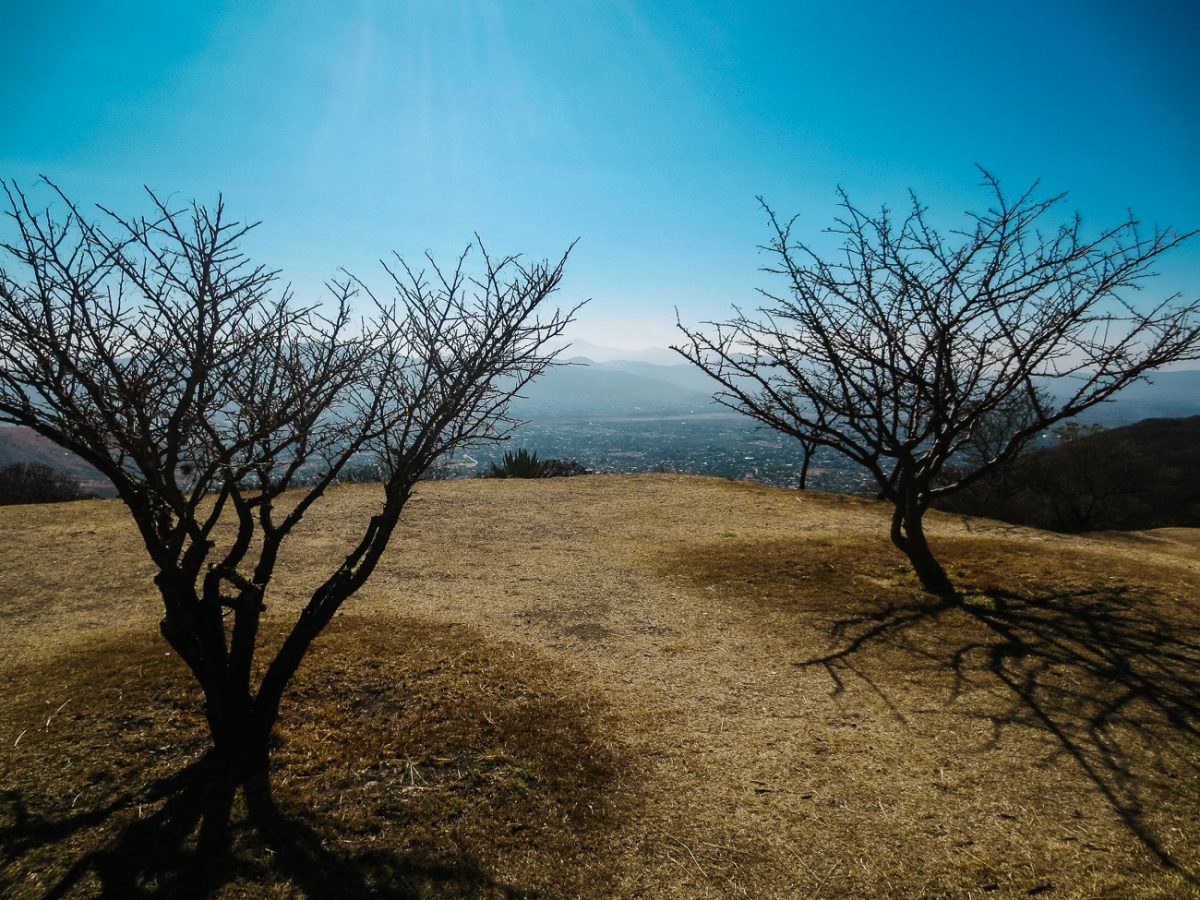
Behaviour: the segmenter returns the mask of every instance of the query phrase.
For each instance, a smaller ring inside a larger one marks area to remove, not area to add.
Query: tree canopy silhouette
[[[527,263],[515,256],[493,257],[479,245],[480,272],[468,275],[467,250],[447,269],[428,258],[428,269],[413,268],[398,257],[384,265],[392,297],[380,298],[348,274],[328,284],[334,301],[326,307],[298,304],[289,289],[278,289],[278,273],[248,259],[238,244],[254,226],[229,219],[223,202],[179,208],[150,192],[151,216],[128,218],[101,207],[93,220],[51,184],[55,208],[38,210],[17,186],[3,182],[12,235],[0,244],[0,421],[26,425],[83,458],[110,479],[130,512],[157,571],[155,579],[164,606],[161,633],[199,681],[215,749],[256,769],[266,769],[268,740],[285,688],[315,637],[375,569],[418,479],[441,458],[466,444],[503,439],[516,423],[507,413],[512,396],[555,361],[546,343],[560,335],[576,309],[543,313],[560,283],[570,247],[559,260]],[[333,560],[255,684],[253,674],[262,614],[283,543],[351,461],[374,464],[384,483],[382,500],[344,559]],[[354,304],[365,303],[369,316],[357,323]]]

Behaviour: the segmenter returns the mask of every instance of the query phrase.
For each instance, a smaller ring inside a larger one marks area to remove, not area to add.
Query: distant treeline
[[[1174,419],[1148,419],[1129,426],[1105,430],[1095,426],[1068,426],[1058,431],[1059,444],[1026,452],[1007,466],[936,504],[942,510],[982,516],[1063,532],[1080,532],[1104,530],[1137,530],[1161,527],[1200,527],[1200,416]]]
[[[0,505],[48,503],[90,499],[96,496],[83,488],[78,480],[70,474],[44,464],[23,462],[0,467]]]

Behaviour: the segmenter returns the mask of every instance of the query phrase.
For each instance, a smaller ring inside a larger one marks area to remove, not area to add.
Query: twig
[[[694,864],[701,874],[706,880],[710,877],[698,860],[690,847],[686,844],[669,833],[664,831],[661,833],[686,851]]]
[[[45,726],[48,729],[50,725],[53,718],[70,702],[72,698],[69,698],[62,704],[47,718]]]
[[[835,862],[835,863],[828,873],[822,878],[818,882],[815,888],[809,895],[810,899],[817,897],[824,883],[834,874],[840,866],[840,862]]]

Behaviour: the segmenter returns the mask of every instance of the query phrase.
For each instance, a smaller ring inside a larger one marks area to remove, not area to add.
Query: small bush
[[[502,462],[499,464],[492,462],[487,477],[498,478],[538,478],[545,477],[545,463],[539,459],[536,452],[531,453],[523,448],[515,453],[505,452]]]
[[[40,463],[15,463],[0,469],[0,505],[28,504],[72,501],[92,498],[96,495],[85,490],[76,479],[69,474]]]
[[[544,477],[569,477],[589,474],[589,470],[575,460],[563,460],[552,458],[544,461],[545,473]]]

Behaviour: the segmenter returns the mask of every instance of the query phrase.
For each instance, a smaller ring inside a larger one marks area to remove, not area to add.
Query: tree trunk
[[[253,709],[253,728],[258,740],[265,747],[278,715],[283,692],[300,665],[309,647],[331,618],[336,605],[326,610],[305,610],[268,667],[259,688]]]
[[[161,632],[192,672],[203,692],[205,716],[213,743],[213,754],[231,774],[265,771],[267,763],[267,741],[273,721],[264,728],[257,727],[254,699],[250,691],[248,668],[234,667],[224,647],[224,633],[218,617],[215,628],[194,616],[189,619],[177,617],[173,622],[168,615],[160,625]]]
[[[947,599],[957,598],[958,594],[945,571],[933,554],[924,534],[922,521],[924,509],[915,501],[901,496],[897,500],[892,522],[891,538],[896,547],[907,556],[924,590],[928,593]]]
[[[264,728],[259,726],[252,699],[248,692],[242,692],[236,697],[227,697],[222,707],[222,718],[212,729],[215,756],[233,772],[245,775],[266,771],[268,767],[269,738],[273,721]]]
[[[803,460],[800,473],[799,482],[799,489],[803,491],[807,489],[807,479],[810,466],[813,449],[807,444],[803,444]]]

